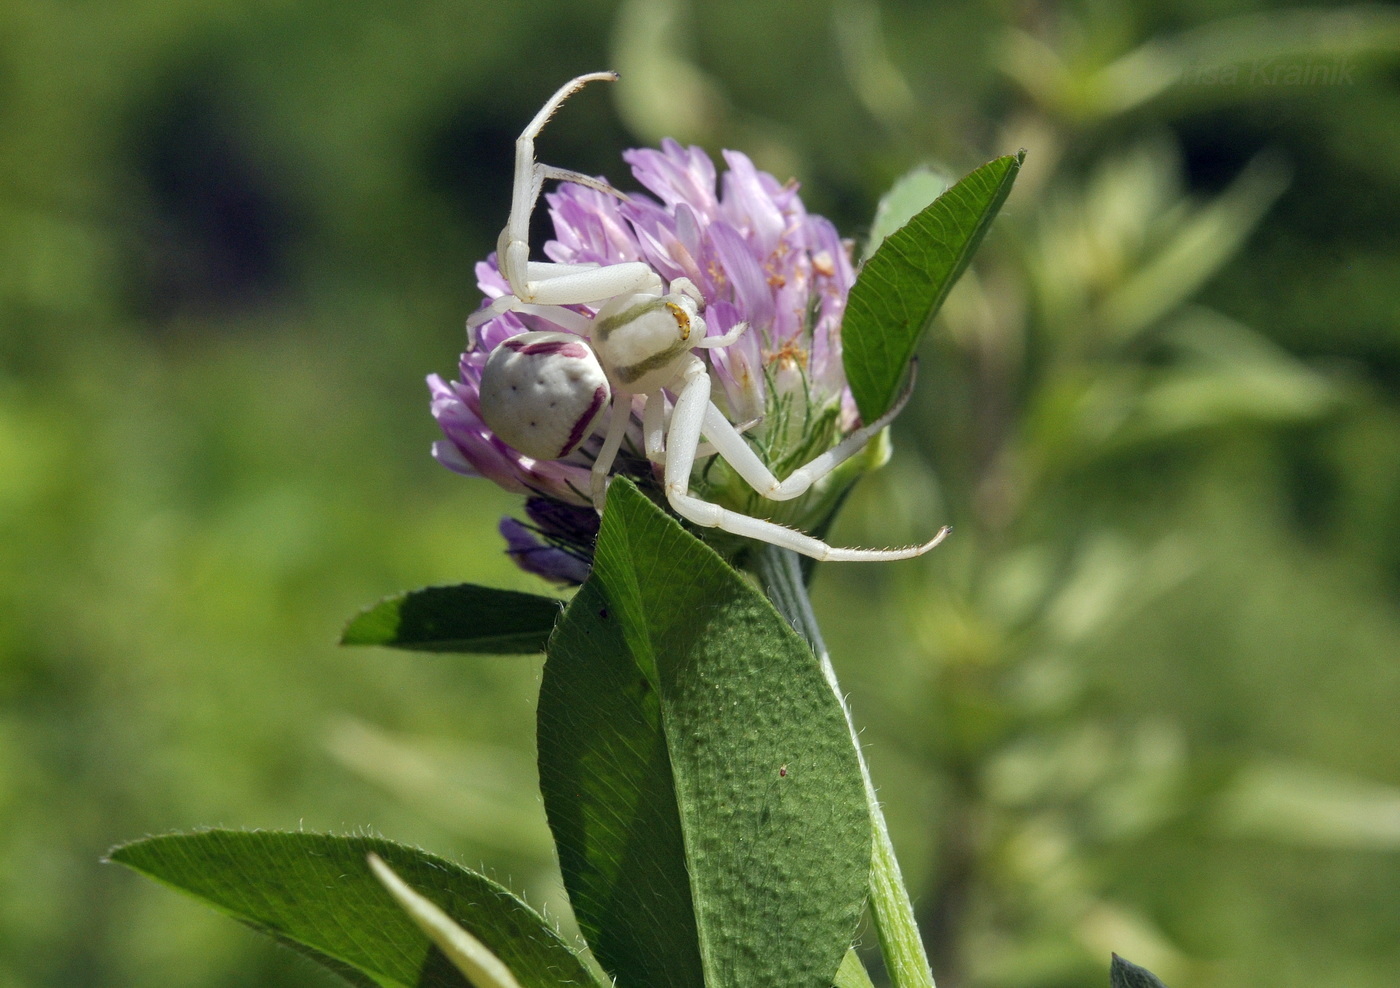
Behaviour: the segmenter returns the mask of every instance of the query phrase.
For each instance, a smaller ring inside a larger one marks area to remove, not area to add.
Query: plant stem
[[[770,599],[792,626],[808,641],[819,660],[823,672],[845,714],[864,784],[873,830],[873,846],[870,885],[870,899],[875,925],[892,988],[935,988],[932,973],[877,796],[849,707],[841,690],[810,602],[798,555],[789,550],[765,545],[754,550],[753,566]]]

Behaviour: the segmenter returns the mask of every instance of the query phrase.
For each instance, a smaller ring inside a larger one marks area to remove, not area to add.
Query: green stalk
[[[936,988],[914,913],[912,903],[906,890],[850,710],[838,682],[803,580],[799,556],[790,550],[764,545],[754,550],[754,568],[770,600],[799,633],[810,643],[828,682],[843,709],[861,771],[872,822],[873,844],[870,890],[872,913],[892,988]]]

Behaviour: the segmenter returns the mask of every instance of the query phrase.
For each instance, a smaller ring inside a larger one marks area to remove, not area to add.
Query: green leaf
[[[883,241],[862,268],[849,297],[842,330],[844,367],[862,418],[869,423],[891,408],[919,340],[976,249],[1008,194],[1024,158],[1025,151],[995,159],[970,173]]]
[[[196,898],[317,961],[353,985],[376,988],[463,988],[468,984],[371,873],[366,857],[373,851],[420,894],[426,896],[506,963],[524,988],[606,988],[544,919],[502,886],[478,874],[440,858],[381,839],[314,834],[215,830],[145,839],[115,848],[108,857]]]
[[[849,949],[841,962],[834,980],[834,988],[875,988],[858,954],[854,949]]]
[[[410,590],[387,598],[358,614],[343,631],[341,645],[376,645],[431,652],[494,654],[528,654],[542,651],[562,608],[559,599],[467,584]]]
[[[1110,972],[1110,982],[1111,988],[1167,988],[1154,974],[1121,958],[1113,953]]]
[[[951,176],[926,166],[919,166],[904,175],[880,198],[862,256],[862,262],[872,256],[885,239],[908,223],[911,219],[945,192],[951,184]]]
[[[1161,344],[1173,351],[1174,361],[1143,374],[1135,406],[1115,439],[1122,444],[1177,437],[1188,431],[1244,425],[1307,422],[1339,409],[1346,395],[1337,382],[1255,331],[1211,310],[1190,309],[1157,336]]]
[[[591,576],[573,599],[549,644],[539,707],[540,782],[575,912],[601,964],[622,984],[662,988],[830,987],[855,931],[865,896],[871,857],[871,829],[859,768],[842,711],[811,650],[748,582],[622,479],[611,486]]]
[[[465,930],[430,900],[419,894],[376,855],[370,854],[368,861],[377,878],[424,933],[458,969],[475,988],[522,988],[509,967],[478,939]]]

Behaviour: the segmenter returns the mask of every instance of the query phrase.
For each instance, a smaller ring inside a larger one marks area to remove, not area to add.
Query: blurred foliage
[[[618,150],[664,136],[746,150],[854,237],[869,229],[879,195],[914,164],[957,175],[993,155],[1028,147],[1025,171],[983,253],[926,342],[918,392],[896,431],[896,457],[854,495],[834,537],[845,544],[898,544],[951,519],[956,537],[924,560],[887,567],[823,567],[817,605],[866,735],[942,986],[1100,986],[1113,948],[1179,986],[1388,986],[1400,980],[1400,423],[1400,20],[1392,6],[1278,11],[1257,0],[950,4],[815,2],[797,19],[787,4],[665,1],[249,4],[131,0],[122,4],[7,4],[0,12],[0,775],[0,987],[323,984],[306,963],[98,859],[116,841],[200,824],[381,832],[496,871],[538,904],[558,901],[530,759],[538,661],[336,651],[342,621],[370,600],[406,586],[466,581],[538,592],[502,555],[493,526],[513,500],[432,464],[423,374],[450,370],[475,293],[472,271],[502,222],[515,132],[561,79],[608,65],[625,71],[615,101],[583,95],[546,135],[548,160],[623,180]]]

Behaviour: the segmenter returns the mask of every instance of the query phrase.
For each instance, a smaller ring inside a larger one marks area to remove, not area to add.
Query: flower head
[[[623,152],[636,180],[651,193],[618,198],[593,188],[566,182],[545,197],[556,234],[543,248],[550,261],[573,264],[647,263],[666,284],[688,278],[702,294],[708,335],[721,336],[745,321],[750,327],[736,343],[708,350],[716,401],[735,424],[748,427],[747,435],[779,476],[854,431],[859,421],[841,362],[840,323],[854,275],[849,248],[828,220],[806,213],[795,183],[781,184],[739,152],[724,151],[727,171],[719,175],[703,150],[666,139],[659,148]],[[531,496],[526,507],[532,526],[509,518],[501,525],[511,553],[527,570],[574,583],[587,570],[587,549],[598,528],[589,508],[589,472],[601,440],[595,436],[561,460],[539,461],[512,449],[483,423],[479,401],[481,373],[490,352],[503,340],[526,331],[569,331],[541,315],[511,311],[486,321],[461,359],[459,381],[429,377],[433,413],[446,437],[434,445],[434,456],[447,467]],[[835,473],[823,489],[791,503],[765,502],[721,463],[700,461],[692,481],[699,495],[739,510],[803,526],[824,520],[861,465]],[[635,419],[615,469],[650,485],[653,472],[643,456],[639,419]],[[475,267],[479,285],[488,300],[511,292],[493,255]],[[597,306],[570,306],[589,317]]]

